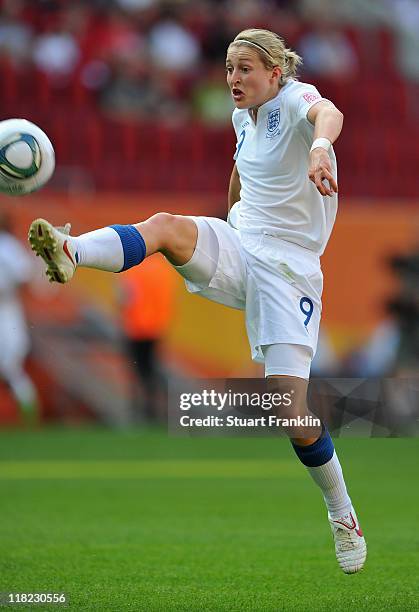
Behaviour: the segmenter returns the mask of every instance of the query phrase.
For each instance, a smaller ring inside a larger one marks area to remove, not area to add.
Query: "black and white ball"
[[[0,122],[0,191],[9,195],[24,195],[32,192],[44,186],[51,177],[55,168],[55,153],[51,142],[47,136],[38,126],[24,119],[8,119]]]

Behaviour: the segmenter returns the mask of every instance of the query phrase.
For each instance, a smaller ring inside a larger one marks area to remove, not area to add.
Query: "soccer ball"
[[[0,191],[10,195],[25,195],[43,187],[52,176],[55,166],[55,156],[53,147],[48,137],[38,126],[24,119],[11,119],[0,122]]]

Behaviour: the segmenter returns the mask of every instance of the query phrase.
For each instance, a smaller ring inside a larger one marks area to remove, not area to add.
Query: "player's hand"
[[[333,192],[338,193],[338,186],[332,174],[331,164],[328,152],[323,147],[319,147],[310,152],[309,178],[316,186],[321,195],[326,196],[331,196]],[[322,181],[328,181],[329,186],[325,183]]]

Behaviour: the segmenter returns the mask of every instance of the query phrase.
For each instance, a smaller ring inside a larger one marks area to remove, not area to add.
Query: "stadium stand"
[[[227,111],[225,121],[200,117],[193,103],[193,94],[198,85],[205,85],[216,64],[222,65],[227,41],[242,25],[276,26],[291,46],[304,50],[309,39],[309,48],[315,56],[316,46],[339,34],[339,49],[345,44],[354,58],[350,72],[313,73],[310,61],[300,77],[316,84],[325,97],[330,97],[345,113],[346,128],[339,143],[341,192],[350,197],[413,197],[417,189],[417,180],[412,170],[418,163],[417,139],[419,128],[410,100],[413,83],[405,77],[397,62],[394,31],[378,19],[367,26],[343,22],[331,35],[333,24],[316,38],[317,23],[309,20],[300,3],[246,3],[250,16],[237,17],[234,2],[131,3],[119,2],[44,2],[4,1],[0,17],[0,77],[2,82],[1,117],[23,116],[47,127],[56,149],[59,167],[51,187],[70,188],[81,184],[95,190],[191,191],[224,192],[230,172],[234,139]],[[177,49],[176,58],[167,58],[168,40]],[[223,28],[219,27],[220,15],[224,16]],[[407,141],[402,135],[407,133],[413,136]]]

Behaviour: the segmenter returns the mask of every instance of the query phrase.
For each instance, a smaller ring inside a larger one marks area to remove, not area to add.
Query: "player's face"
[[[233,100],[237,108],[241,109],[257,107],[275,96],[278,92],[278,80],[281,73],[279,68],[267,69],[264,65],[257,51],[248,47],[242,46],[238,46],[229,48],[226,61],[227,83],[231,92]]]

